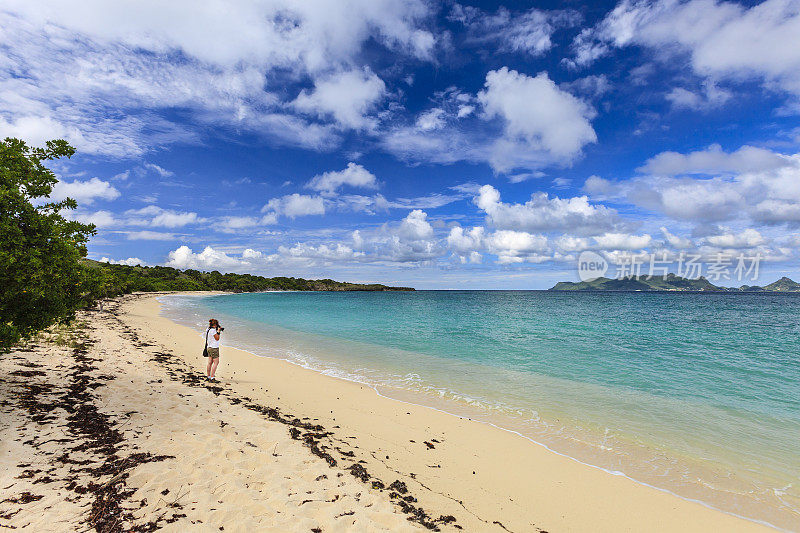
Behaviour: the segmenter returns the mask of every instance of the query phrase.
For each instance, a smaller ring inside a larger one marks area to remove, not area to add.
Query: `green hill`
[[[735,292],[766,292],[764,287],[752,285],[743,285],[737,288],[729,288],[728,291]]]
[[[648,280],[648,276],[628,277],[621,279],[611,279],[603,277],[588,282],[560,282],[548,290],[557,291],[692,291],[715,292],[800,292],[800,284],[786,277],[763,287],[743,285],[737,288],[730,288],[715,286],[702,276],[697,279],[689,279],[670,274],[664,276],[654,276]]]
[[[329,279],[312,280],[290,277],[276,277],[270,278],[247,274],[221,273],[217,271],[203,272],[196,270],[181,270],[169,267],[157,266],[152,267],[109,264],[86,259],[85,263],[97,277],[98,296],[106,297],[135,292],[176,291],[215,291],[238,292],[260,292],[274,290],[313,291],[411,291],[415,289],[406,287],[392,287],[379,284],[363,284],[340,282]]]
[[[646,276],[628,277],[620,279],[600,278],[586,282],[559,282],[549,290],[560,291],[725,291],[725,289],[712,284],[703,277],[693,280],[677,276],[672,273],[665,276],[654,276],[650,278]]]
[[[774,292],[800,292],[800,284],[794,281],[789,278],[784,276],[778,280],[770,284],[763,287],[764,290]]]

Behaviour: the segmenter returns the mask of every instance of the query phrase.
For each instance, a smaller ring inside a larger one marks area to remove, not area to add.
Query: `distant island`
[[[662,292],[669,291],[710,292],[782,292],[800,292],[800,284],[787,277],[782,278],[766,286],[744,285],[737,287],[723,287],[714,285],[702,276],[696,279],[687,279],[671,273],[664,276],[642,276],[636,277],[632,276],[619,279],[613,279],[602,277],[590,281],[574,282],[560,282],[548,290],[553,291],[654,291]]]
[[[106,297],[135,292],[178,291],[218,291],[233,292],[296,291],[415,291],[409,287],[393,287],[380,284],[365,284],[342,282],[326,279],[312,280],[290,277],[266,277],[248,274],[222,273],[217,271],[205,272],[191,269],[183,270],[162,266],[134,266],[104,263],[84,258],[84,263],[96,273],[101,288],[99,292]]]

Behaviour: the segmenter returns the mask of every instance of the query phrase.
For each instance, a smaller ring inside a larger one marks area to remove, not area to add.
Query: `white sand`
[[[180,382],[181,372],[169,377],[163,364],[150,361],[152,353],[168,352],[201,376],[205,368],[199,334],[159,316],[159,305],[153,295],[127,299],[119,319],[153,346],[137,347],[123,337],[122,324],[110,315],[96,315],[92,337],[100,340],[89,351],[100,359],[97,372],[116,376],[96,391],[104,408],[125,432],[124,450],[173,455],[177,458],[139,465],[132,469],[126,486],[137,489],[128,501],[138,519],[148,522],[163,513],[187,515],[165,528],[238,531],[309,531],[316,526],[325,531],[398,531],[420,527],[408,522],[386,490],[371,489],[371,482],[401,480],[430,516],[454,515],[456,523],[438,527],[454,531],[457,524],[467,531],[684,531],[756,531],[768,528],[573,461],[506,431],[434,410],[381,397],[368,387],[323,375],[277,359],[261,358],[223,345],[218,377],[222,378],[221,394]],[[3,422],[0,426],[0,500],[25,490],[47,497],[27,505],[0,503],[0,513],[19,508],[24,510],[3,522],[19,527],[28,522],[33,530],[72,530],[80,521],[92,496],[68,502],[63,496],[76,496],[55,484],[36,484],[15,478],[22,470],[16,464],[36,461],[43,466],[50,458],[28,451],[14,438],[39,429],[16,409],[3,405]],[[287,427],[230,400],[245,397],[323,426],[333,434],[318,441],[338,462],[333,469],[288,435]],[[61,361],[51,347],[23,356],[45,362],[48,368]],[[372,477],[364,484],[345,470],[358,461]],[[6,381],[15,361],[0,357],[0,378]],[[15,387],[2,384],[3,398]],[[183,505],[178,510],[166,506],[174,501]],[[148,504],[137,508],[144,497]]]
[[[209,392],[206,388],[190,387],[169,377],[164,367],[149,361],[149,352],[159,351],[158,347],[138,348],[122,336],[118,325],[112,318],[93,318],[91,322],[100,328],[89,333],[97,341],[88,354],[99,359],[91,375],[111,375],[115,378],[96,390],[101,409],[124,434],[125,440],[118,453],[121,458],[137,452],[176,456],[172,459],[142,464],[132,470],[126,484],[136,490],[126,502],[139,523],[161,518],[163,530],[236,531],[310,531],[318,526],[324,532],[347,531],[401,531],[418,529],[389,501],[387,494],[371,490],[342,469],[333,469],[297,441],[291,439],[284,424],[267,421],[263,416]],[[0,518],[0,526],[39,531],[74,531],[83,529],[95,495],[74,493],[62,480],[75,465],[61,465],[52,459],[83,441],[66,430],[66,412],[56,412],[56,420],[39,425],[16,406],[3,405],[0,429],[0,501],[27,491],[44,498],[27,504],[1,503],[0,514],[21,510],[9,518]],[[34,352],[14,353],[0,357],[0,398],[13,403],[27,383],[54,384],[59,392],[66,383],[62,374],[69,366],[71,349],[45,345]],[[19,364],[28,362],[43,365],[34,369],[47,375],[24,378],[10,375],[9,371],[30,369]],[[106,483],[111,476],[97,478],[80,472],[78,484]],[[37,449],[25,441],[36,438],[36,444],[55,438],[68,438],[68,443],[47,442]],[[31,479],[18,479],[25,470],[42,470]],[[93,458],[92,454],[69,452],[72,459]],[[35,481],[46,475],[58,480],[48,484]],[[182,515],[177,521],[168,524],[166,519]],[[100,466],[99,461],[85,466]]]

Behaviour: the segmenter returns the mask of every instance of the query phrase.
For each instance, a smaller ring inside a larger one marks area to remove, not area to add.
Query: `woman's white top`
[[[221,342],[213,337],[217,333],[215,328],[208,328],[206,332],[208,341],[207,346],[210,348],[219,348]]]

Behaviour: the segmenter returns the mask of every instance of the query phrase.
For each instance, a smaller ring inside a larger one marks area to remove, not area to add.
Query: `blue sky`
[[[719,276],[719,284],[767,283],[784,275],[799,277],[800,210],[800,2],[768,0],[762,3],[691,1],[596,3],[473,3],[380,0],[203,2],[44,2],[8,0],[0,10],[0,134],[39,144],[50,138],[67,138],[79,154],[55,166],[60,180],[52,197],[74,196],[80,209],[68,215],[99,226],[88,252],[93,259],[201,269],[406,284],[421,288],[547,288],[558,280],[577,279],[576,261],[583,252],[600,254],[612,265],[659,256],[676,272],[682,257],[695,256],[706,264],[758,257],[760,272],[756,281]]]

